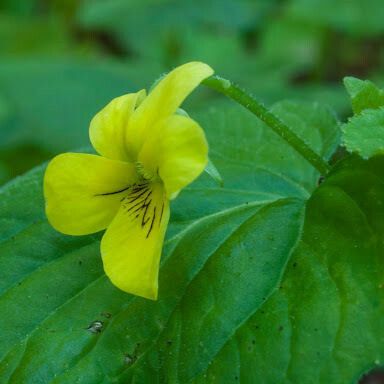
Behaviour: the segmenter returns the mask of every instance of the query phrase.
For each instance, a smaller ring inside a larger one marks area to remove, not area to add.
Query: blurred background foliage
[[[88,124],[93,115],[113,97],[149,86],[164,72],[179,64],[192,60],[201,60],[210,64],[218,74],[234,80],[268,104],[283,99],[313,100],[332,106],[342,120],[350,113],[348,99],[342,87],[341,79],[346,75],[368,78],[382,85],[384,58],[384,9],[382,0],[30,0],[0,0],[0,184],[63,151],[88,145]],[[225,103],[221,97],[202,89],[188,103],[191,114],[214,104]]]

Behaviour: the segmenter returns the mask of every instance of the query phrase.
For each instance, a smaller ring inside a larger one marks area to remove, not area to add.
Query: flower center
[[[145,168],[141,162],[136,161],[135,164],[136,171],[137,173],[143,180],[151,182],[155,182],[160,180],[160,178],[158,172],[158,170],[156,173],[149,171]]]

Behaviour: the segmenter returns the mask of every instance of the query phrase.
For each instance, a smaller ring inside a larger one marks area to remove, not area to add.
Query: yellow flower
[[[83,235],[97,232],[107,228],[101,242],[101,254],[106,274],[117,287],[127,292],[155,300],[158,292],[158,271],[163,242],[169,218],[169,201],[177,195],[179,191],[198,177],[207,164],[208,147],[203,130],[197,123],[188,117],[176,113],[181,103],[204,79],[212,75],[213,70],[204,63],[190,62],[177,68],[164,77],[147,96],[145,90],[119,97],[113,100],[92,119],[89,132],[92,145],[101,156],[89,154],[67,153],[55,157],[47,167],[44,180],[44,193],[46,201],[46,214],[51,225],[60,232],[71,235]]]

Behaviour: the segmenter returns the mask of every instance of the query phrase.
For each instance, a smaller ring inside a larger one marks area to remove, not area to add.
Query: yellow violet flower
[[[48,165],[44,180],[44,192],[46,203],[46,214],[51,225],[60,232],[71,235],[84,235],[107,229],[101,241],[101,253],[105,272],[115,286],[127,292],[155,300],[158,293],[158,271],[163,242],[169,218],[169,201],[177,195],[180,190],[197,178],[206,166],[208,158],[208,145],[203,131],[197,123],[188,117],[176,114],[178,108],[185,98],[206,78],[213,74],[213,70],[205,63],[191,62],[176,68],[161,80],[147,96],[145,90],[115,98],[92,119],[89,131],[91,144],[101,156],[89,154],[65,153],[57,156]]]

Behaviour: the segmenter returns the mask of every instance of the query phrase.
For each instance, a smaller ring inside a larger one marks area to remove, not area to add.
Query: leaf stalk
[[[322,175],[327,174],[330,169],[329,164],[319,155],[315,152],[299,137],[286,125],[276,116],[252,96],[230,81],[221,77],[214,75],[204,80],[202,84],[226,96],[235,101],[250,111],[282,138],[315,168]]]

